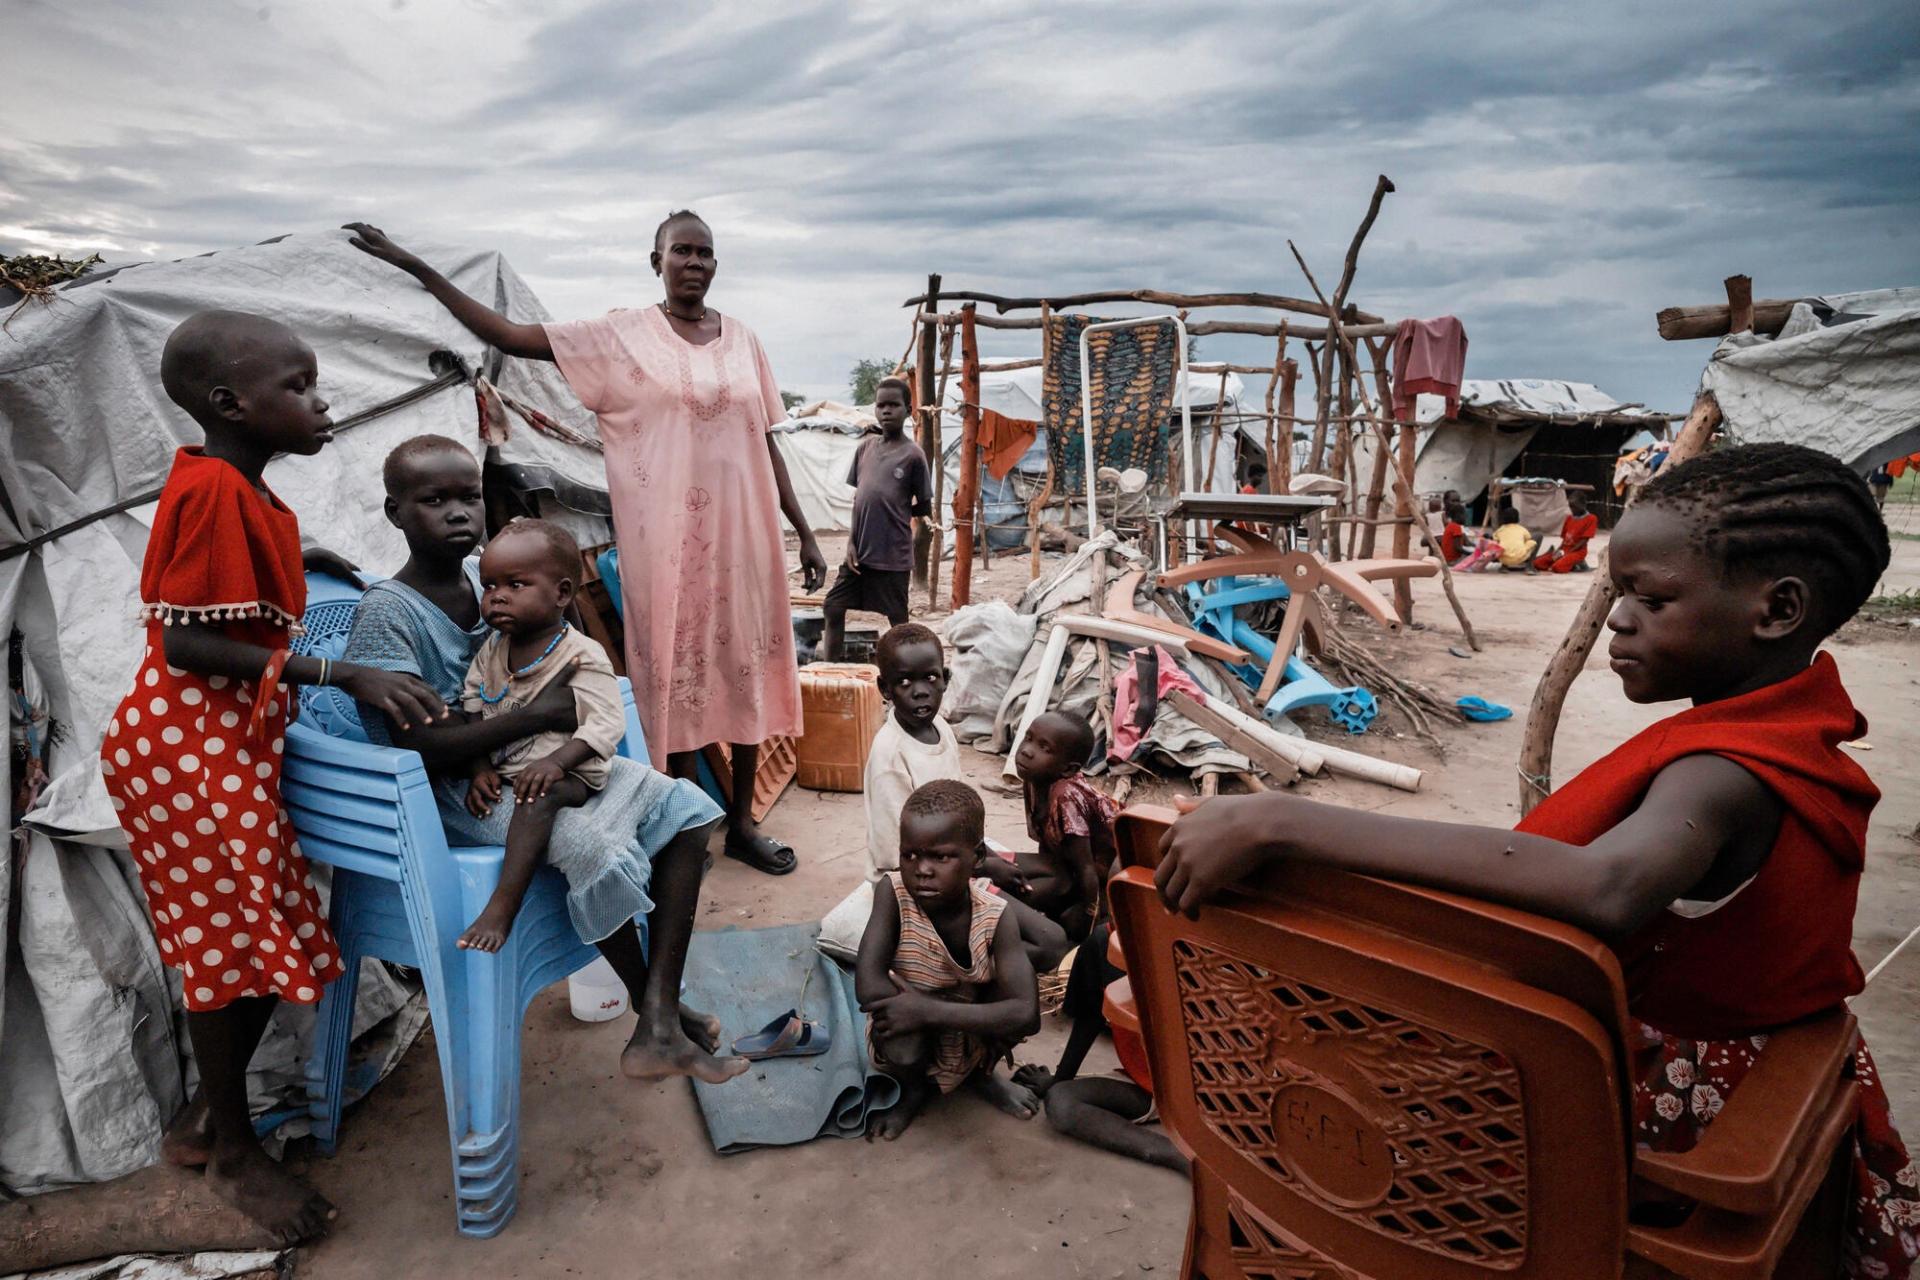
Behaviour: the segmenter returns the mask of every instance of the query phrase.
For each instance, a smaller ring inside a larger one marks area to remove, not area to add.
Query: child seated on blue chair
[[[749,1069],[746,1058],[713,1056],[722,1032],[717,1019],[679,1005],[677,996],[697,908],[708,838],[723,814],[695,784],[668,778],[634,760],[610,759],[606,785],[579,807],[558,809],[544,859],[567,879],[569,916],[579,937],[595,946],[621,977],[640,1020],[621,1057],[622,1072],[635,1079],[687,1074],[717,1084]],[[457,703],[475,653],[491,632],[483,620],[477,574],[465,561],[483,537],[481,470],[470,452],[451,438],[428,435],[402,442],[385,462],[386,515],[407,539],[410,558],[394,576],[369,588],[356,611],[345,658],[362,665],[416,675],[448,702]],[[574,733],[580,721],[574,690],[554,681],[523,706],[488,717],[456,715],[428,724],[401,725],[363,702],[358,710],[371,741],[417,751],[434,781],[436,801],[450,844],[470,846],[499,845],[507,838],[517,797],[509,791],[483,815],[468,811],[466,800],[472,760],[544,732]],[[640,914],[648,920],[650,958],[634,922]]]
[[[572,691],[579,723],[572,731],[544,730],[473,758],[466,804],[472,814],[485,818],[500,801],[504,783],[517,799],[508,822],[500,879],[486,907],[457,942],[464,949],[496,952],[506,939],[546,847],[559,809],[577,808],[606,786],[611,761],[626,731],[626,719],[615,674],[602,646],[569,623],[564,612],[573,599],[581,559],[577,543],[564,529],[546,520],[516,519],[489,543],[479,563],[483,618],[493,631],[481,644],[467,672],[459,705],[466,713],[490,719],[525,705],[556,683]]]

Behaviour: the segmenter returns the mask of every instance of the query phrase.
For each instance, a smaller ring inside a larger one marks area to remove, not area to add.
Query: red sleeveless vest
[[[1853,707],[1830,656],[1821,652],[1804,672],[1745,695],[1683,711],[1648,728],[1585,770],[1528,815],[1517,829],[1584,846],[1635,811],[1658,772],[1688,754],[1718,754],[1749,770],[1782,801],[1785,810],[1777,842],[1755,878],[1721,907],[1692,920],[1668,911],[1616,947],[1625,974],[1630,1011],[1667,1034],[1693,1039],[1725,1039],[1756,1034],[1833,1007],[1862,988],[1864,976],[1851,950],[1851,932],[1870,812],[1881,794],[1857,763],[1840,752],[1839,743],[1865,735],[1866,722]]]

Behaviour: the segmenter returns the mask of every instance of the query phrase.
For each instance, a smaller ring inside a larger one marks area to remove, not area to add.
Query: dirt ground
[[[827,1140],[727,1157],[714,1155],[687,1084],[632,1084],[616,1074],[616,1058],[632,1020],[587,1026],[570,1018],[563,985],[537,998],[526,1022],[519,1216],[494,1241],[466,1241],[453,1232],[447,1136],[434,1052],[421,1042],[397,1072],[346,1118],[339,1154],[307,1165],[312,1178],[342,1210],[331,1236],[301,1259],[300,1275],[322,1280],[452,1276],[478,1268],[495,1277],[718,1274],[1129,1277],[1178,1273],[1186,1214],[1187,1188],[1179,1176],[1071,1144],[1038,1120],[1022,1124],[965,1095],[934,1105],[896,1145]],[[1435,582],[1416,585],[1418,629],[1377,641],[1397,669],[1451,696],[1474,694],[1515,708],[1513,721],[1446,731],[1445,757],[1379,728],[1352,746],[1427,769],[1424,788],[1412,795],[1350,781],[1302,782],[1304,795],[1409,815],[1508,824],[1516,819],[1521,721],[1538,676],[1592,578],[1490,574],[1461,577],[1458,590],[1485,647],[1464,661],[1448,652],[1462,642]],[[1880,623],[1849,627],[1831,646],[1850,692],[1873,726],[1857,757],[1885,793],[1874,819],[1854,942],[1869,970],[1914,927],[1920,874],[1920,724],[1915,718],[1920,629]],[[700,927],[761,927],[819,918],[859,878],[864,835],[861,797],[792,789],[772,812],[768,827],[800,851],[797,873],[775,880],[720,858],[706,884]],[[1884,970],[1855,1004],[1909,1138],[1920,1135],[1920,943]],[[1554,775],[1562,780],[1670,708],[1629,705],[1600,657],[1573,687],[1559,731]],[[1027,581],[1025,555],[1001,559],[976,580],[974,599],[1014,595]],[[986,791],[989,834],[1015,846],[1026,843],[1018,799]],[[1898,541],[1885,592],[1920,588],[1920,542]],[[1052,1063],[1065,1032],[1053,1018],[1020,1057]],[[1000,760],[964,749],[973,782],[995,780]],[[1104,1042],[1088,1064],[1096,1072],[1114,1065]]]

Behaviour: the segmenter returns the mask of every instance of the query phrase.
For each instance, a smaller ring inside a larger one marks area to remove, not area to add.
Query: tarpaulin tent
[[[1619,402],[1589,383],[1536,379],[1463,381],[1458,412],[1447,418],[1442,397],[1422,394],[1415,403],[1419,434],[1415,489],[1422,495],[1436,495],[1452,488],[1472,504],[1492,481],[1510,473],[1549,477],[1596,485],[1596,501],[1610,496],[1611,473],[1622,443],[1636,433],[1661,426],[1677,416]],[[1370,456],[1371,441],[1360,452]],[[1541,456],[1524,457],[1531,450]]]
[[[1825,296],[1795,303],[1777,337],[1747,331],[1724,338],[1707,362],[1700,387],[1716,396],[1729,436],[1741,442],[1779,441],[1803,444],[1830,453],[1864,474],[1881,464],[1920,451],[1920,286]]]
[[[0,337],[0,635],[19,632],[31,692],[50,718],[49,781],[21,827],[23,856],[0,863],[0,1183],[21,1191],[118,1176],[152,1161],[162,1124],[180,1100],[183,1039],[125,844],[100,780],[96,758],[106,723],[141,658],[136,588],[154,502],[178,445],[199,442],[199,429],[162,394],[158,356],[169,331],[190,314],[211,307],[259,312],[287,323],[317,350],[321,388],[343,430],[320,456],[274,460],[265,479],[298,512],[305,536],[380,574],[404,560],[404,543],[383,517],[380,460],[399,440],[436,432],[477,448],[475,399],[459,368],[487,371],[502,389],[591,438],[597,427],[550,364],[503,360],[464,330],[415,281],[350,247],[344,232],[298,235],[181,261],[140,264],[94,274],[22,309]],[[608,502],[600,454],[519,428],[500,452],[498,471],[534,505],[594,541],[606,538]],[[498,253],[427,245],[422,255],[462,288],[522,321],[546,319],[537,299]],[[278,1064],[278,1084],[298,1085],[298,1048],[293,1042],[265,1046],[255,1068]]]

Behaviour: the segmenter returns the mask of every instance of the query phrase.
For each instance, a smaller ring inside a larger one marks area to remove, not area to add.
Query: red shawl
[[[1867,725],[1852,705],[1830,656],[1822,653],[1799,675],[1744,695],[1692,708],[1658,722],[1582,772],[1528,815],[1517,829],[1584,846],[1632,814],[1660,770],[1686,755],[1716,754],[1740,764],[1767,786],[1786,807],[1777,842],[1755,878],[1717,909],[1691,919],[1667,911],[1617,948],[1626,973],[1630,1011],[1663,1032],[1694,1039],[1725,1039],[1755,1034],[1831,1008],[1862,989],[1862,972],[1851,950],[1851,932],[1870,813],[1880,794],[1860,766],[1840,752],[1838,744],[1863,736]]]
[[[188,446],[178,450],[157,507],[141,575],[142,616],[165,623],[258,621],[265,626],[297,634],[307,595],[297,517],[276,497],[256,489],[234,466]]]

